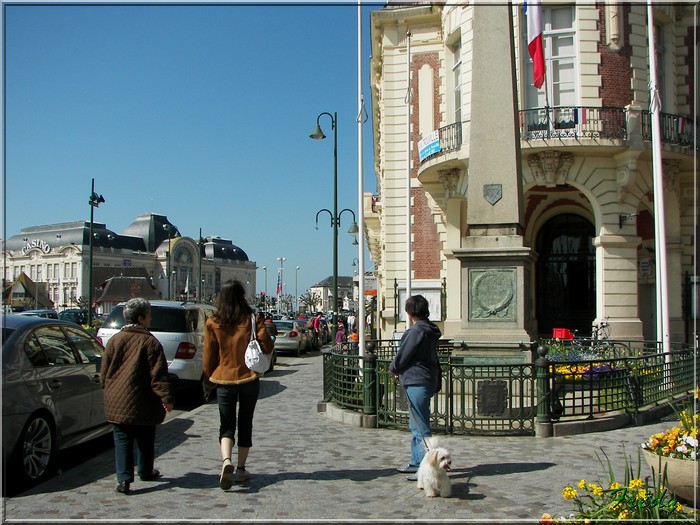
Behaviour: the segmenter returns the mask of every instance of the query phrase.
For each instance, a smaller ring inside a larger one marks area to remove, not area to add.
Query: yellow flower
[[[577,495],[577,491],[570,486],[567,486],[563,489],[562,494],[565,499],[574,499]]]
[[[594,496],[599,497],[603,496],[604,492],[603,488],[601,486],[593,484],[588,485],[592,490]]]
[[[621,488],[621,484],[620,484],[617,482],[612,482],[610,485],[610,490],[613,490]]]
[[[627,510],[622,511],[618,516],[618,520],[624,520],[628,518],[629,514],[629,510],[625,509]]]
[[[622,503],[614,502],[608,506],[608,509],[612,511],[616,511],[620,509],[622,505],[620,504]]]
[[[647,491],[644,489],[640,489],[637,494],[636,499],[639,500],[646,500],[647,498]]]
[[[583,478],[578,484],[578,488],[583,489],[585,489],[586,483],[586,482]]]
[[[644,484],[643,480],[639,479],[632,479],[629,484],[629,488],[636,489],[643,488]]]
[[[675,509],[676,512],[680,513],[684,511],[684,506],[680,503],[677,502]]]

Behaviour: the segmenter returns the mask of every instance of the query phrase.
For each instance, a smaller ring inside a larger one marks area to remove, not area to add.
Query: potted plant
[[[687,400],[679,411],[674,408],[679,421],[677,425],[663,432],[651,435],[647,441],[641,444],[642,453],[653,472],[673,493],[687,501],[700,501],[700,491],[698,487],[697,467],[698,455],[698,430],[700,422],[700,415],[695,413],[693,403]],[[697,401],[700,396],[700,387],[695,390],[694,397]]]
[[[665,523],[684,521],[695,521],[697,517],[692,509],[688,510],[664,486],[655,484],[655,479],[641,479],[641,459],[639,452],[635,469],[625,455],[625,472],[623,477],[616,479],[611,463],[603,451],[607,461],[608,481],[604,483],[587,481],[583,479],[574,484],[568,484],[563,488],[562,497],[573,502],[573,512],[566,516],[543,514],[539,521],[540,525],[567,524],[589,524],[612,521],[660,522]],[[601,465],[605,466],[598,455]]]

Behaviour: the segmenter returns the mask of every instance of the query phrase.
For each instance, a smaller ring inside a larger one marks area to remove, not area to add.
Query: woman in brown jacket
[[[234,481],[243,482],[251,477],[245,468],[249,450],[252,445],[252,422],[260,388],[259,375],[246,367],[244,359],[246,349],[251,336],[253,311],[245,299],[245,289],[239,281],[231,280],[225,283],[217,298],[217,313],[207,320],[204,341],[203,365],[205,378],[216,387],[220,418],[219,436],[221,455],[223,462],[220,478],[220,487],[224,490],[230,489]],[[256,336],[264,353],[270,355],[275,347],[261,316],[256,315]],[[231,459],[235,438],[236,427],[238,430],[238,450],[237,467],[234,478],[234,468]]]
[[[161,343],[148,331],[151,319],[150,303],[142,298],[135,298],[126,302],[123,312],[126,323],[121,330],[108,341],[101,363],[100,380],[104,393],[104,406],[107,420],[112,423],[115,447],[115,458],[117,481],[117,492],[129,494],[131,484],[134,480],[134,441],[136,445],[137,470],[141,481],[153,481],[161,476],[160,472],[153,468],[156,425],[160,424],[173,406],[173,395],[167,372],[167,363]]]

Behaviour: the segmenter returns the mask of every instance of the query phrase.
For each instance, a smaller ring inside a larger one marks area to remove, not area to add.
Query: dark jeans
[[[258,378],[253,381],[234,385],[217,385],[217,395],[220,417],[219,442],[224,437],[232,439],[235,445],[235,438],[236,428],[238,428],[238,447],[252,447],[252,432],[254,412],[260,389],[260,382]],[[238,404],[238,415],[236,414]]]
[[[127,481],[134,482],[134,449],[135,447],[137,469],[139,476],[147,476],[152,473],[154,464],[155,425],[141,425],[113,424],[113,433],[115,448],[115,461],[117,482]]]

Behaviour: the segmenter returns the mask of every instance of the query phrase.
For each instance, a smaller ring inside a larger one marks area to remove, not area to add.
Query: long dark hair
[[[234,326],[242,322],[245,317],[250,315],[253,311],[247,302],[245,297],[246,293],[245,289],[241,282],[236,280],[230,280],[225,282],[223,287],[217,297],[216,303],[217,311],[213,318],[222,326]]]

